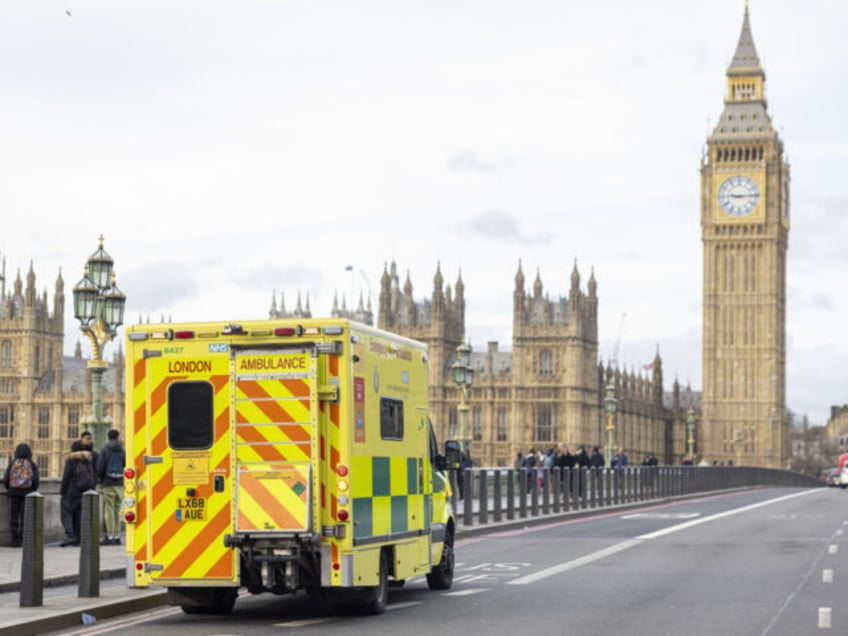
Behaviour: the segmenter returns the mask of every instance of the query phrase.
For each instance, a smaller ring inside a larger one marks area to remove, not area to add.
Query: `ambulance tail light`
[[[339,510],[338,513],[338,519],[343,522],[348,520],[349,518],[349,512],[346,510]]]
[[[341,477],[345,477],[348,473],[348,469],[346,465],[341,464],[339,465],[338,465],[336,470],[337,474]]]
[[[178,330],[174,332],[174,339],[193,339],[196,333],[192,330]]]
[[[124,518],[127,523],[134,523],[136,519],[136,514],[132,511],[128,511],[124,513]]]
[[[296,336],[297,332],[296,328],[292,327],[280,327],[274,329],[274,335],[280,337],[287,337]]]
[[[129,479],[133,479],[135,476],[135,469],[133,468],[129,467],[125,469],[124,474],[125,478]]]

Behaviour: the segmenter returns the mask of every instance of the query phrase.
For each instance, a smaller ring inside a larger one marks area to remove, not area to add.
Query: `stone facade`
[[[738,462],[748,465],[786,467],[789,459],[789,424],[785,400],[786,355],[785,332],[786,298],[786,257],[789,227],[789,166],[785,158],[783,144],[769,117],[765,95],[765,76],[754,45],[746,5],[741,35],[732,61],[727,71],[727,92],[723,113],[707,141],[706,153],[701,162],[701,219],[704,256],[703,323],[703,411],[698,431],[698,444],[708,458],[736,457]]]
[[[49,303],[46,289],[40,297],[36,292],[36,277],[31,263],[24,285],[19,272],[8,294],[3,260],[0,296],[0,468],[4,470],[18,443],[27,442],[32,447],[35,460],[43,477],[60,477],[64,466],[64,457],[73,441],[79,438],[81,417],[91,414],[91,378],[77,344],[75,357],[63,356],[64,330],[64,283],[61,274],[56,278],[52,308]],[[124,399],[123,394],[123,356],[119,348],[103,380],[104,415],[112,417],[114,426],[123,432]]]
[[[526,290],[523,268],[519,265],[514,284],[512,351],[501,351],[497,342],[489,342],[485,351],[472,352],[471,365],[475,370],[475,379],[469,395],[469,426],[475,463],[487,466],[511,466],[518,453],[526,453],[530,448],[547,449],[561,441],[573,449],[579,444],[604,447],[606,421],[602,406],[605,386],[612,383],[619,407],[616,416],[616,446],[623,446],[634,462],[651,453],[666,463],[676,462],[685,451],[685,410],[677,381],[668,396],[663,391],[662,361],[658,352],[647,375],[602,364],[598,357],[598,308],[597,283],[592,273],[584,290],[576,263],[571,273],[568,295],[552,300],[545,292],[538,272],[530,290]],[[437,265],[431,297],[416,302],[409,273],[402,286],[394,262],[382,274],[379,303],[378,327],[427,343],[429,350],[431,416],[440,439],[457,438],[460,433],[458,408],[460,394],[451,377],[451,365],[456,361],[457,349],[465,340],[465,288],[460,274],[452,290]]]

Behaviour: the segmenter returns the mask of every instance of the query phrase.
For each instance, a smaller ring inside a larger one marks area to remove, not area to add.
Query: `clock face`
[[[756,183],[747,176],[735,176],[727,179],[721,184],[718,194],[718,201],[721,206],[728,214],[741,217],[751,213],[759,201],[760,193]]]

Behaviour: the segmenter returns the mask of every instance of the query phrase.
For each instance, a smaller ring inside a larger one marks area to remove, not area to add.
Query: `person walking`
[[[26,495],[37,490],[39,483],[39,472],[37,466],[33,460],[30,446],[25,443],[21,443],[16,446],[14,457],[5,470],[4,483],[7,490],[10,503],[10,528],[13,547],[22,546],[23,524],[23,515]]]
[[[65,532],[65,536],[60,546],[80,545],[80,532],[82,501],[82,494],[96,487],[95,467],[97,459],[97,454],[93,449],[91,432],[83,431],[80,439],[72,444],[71,451],[66,460],[60,490],[62,523]]]
[[[96,468],[97,478],[104,494],[104,518],[106,529],[106,534],[101,541],[101,545],[120,545],[120,514],[123,496],[123,487],[125,462],[126,458],[123,445],[119,439],[120,434],[118,430],[113,429],[108,432],[108,441],[99,454]]]

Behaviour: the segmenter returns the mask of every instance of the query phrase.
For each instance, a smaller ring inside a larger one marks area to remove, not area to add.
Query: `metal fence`
[[[459,524],[467,526],[602,508],[731,489],[766,486],[801,487],[820,487],[822,482],[812,477],[784,470],[754,467],[639,466],[635,467],[592,469],[535,469],[478,468],[451,474],[454,507]]]

